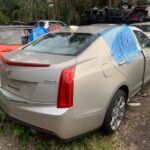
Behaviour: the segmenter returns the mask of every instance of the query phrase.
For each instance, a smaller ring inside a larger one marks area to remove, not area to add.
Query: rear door
[[[150,82],[150,40],[145,34],[140,31],[136,30],[134,30],[134,32],[137,38],[142,49],[143,53],[145,57],[145,70],[144,79],[144,83],[148,82],[149,80]]]
[[[112,59],[111,59],[116,68],[126,77],[126,81],[129,88],[131,94],[133,94],[137,92],[139,90],[140,90],[143,83],[143,79],[144,67],[144,58],[142,54],[141,55],[133,57],[132,60],[133,61],[126,62],[128,61],[124,60],[118,63],[116,63],[116,61],[112,55]],[[121,42],[121,40],[124,41],[126,41],[126,38],[121,38],[120,41]],[[132,56],[132,52],[131,50],[131,54]],[[122,44],[123,43],[125,42],[122,42]],[[130,38],[129,36],[128,38]],[[135,44],[134,42],[133,44]],[[129,53],[128,55],[130,55]]]
[[[118,64],[117,65],[115,61],[113,57],[112,60],[118,70],[126,77],[128,84],[131,93],[134,93],[140,89],[143,83],[142,78],[143,80],[144,64],[144,60],[142,55],[140,56],[139,57],[134,59],[131,63],[121,62]]]

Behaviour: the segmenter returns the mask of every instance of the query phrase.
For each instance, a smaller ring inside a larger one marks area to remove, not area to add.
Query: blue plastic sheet
[[[126,63],[130,63],[133,59],[140,56],[141,54],[141,48],[139,44],[135,35],[131,29],[131,28],[132,27],[128,26],[123,25],[125,26],[120,26],[113,29],[112,29],[99,33],[103,38],[109,47],[111,51],[112,56],[114,57],[118,64],[119,63],[122,61],[125,61]]]
[[[49,31],[43,27],[37,26],[39,27],[37,27],[34,29],[32,31],[30,35],[29,40],[30,42],[35,40],[41,36],[47,34]]]

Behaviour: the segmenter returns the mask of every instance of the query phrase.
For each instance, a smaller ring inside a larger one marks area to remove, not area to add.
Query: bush
[[[0,11],[0,25],[9,24],[10,21],[8,17],[3,14],[4,13]]]

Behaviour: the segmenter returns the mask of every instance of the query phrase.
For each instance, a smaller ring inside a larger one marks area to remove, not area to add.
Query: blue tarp
[[[37,27],[34,29],[32,31],[30,35],[29,40],[30,42],[35,40],[41,36],[48,33],[49,31],[43,27],[37,26],[39,27]]]
[[[129,26],[123,25],[125,26],[120,26],[103,32],[99,33],[103,38],[109,47],[111,51],[111,55],[114,57],[118,64],[119,63],[122,61],[126,61],[124,62],[129,63],[136,57],[139,57],[141,54],[141,48],[133,31],[132,31],[130,26]]]

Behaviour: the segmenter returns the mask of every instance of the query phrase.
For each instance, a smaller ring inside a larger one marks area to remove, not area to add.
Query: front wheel
[[[122,90],[118,90],[115,95],[114,95],[110,104],[107,110],[103,125],[102,124],[102,128],[104,132],[104,133],[108,134],[112,134],[113,133],[119,128],[121,124],[125,114],[126,102],[127,97],[124,91]]]

